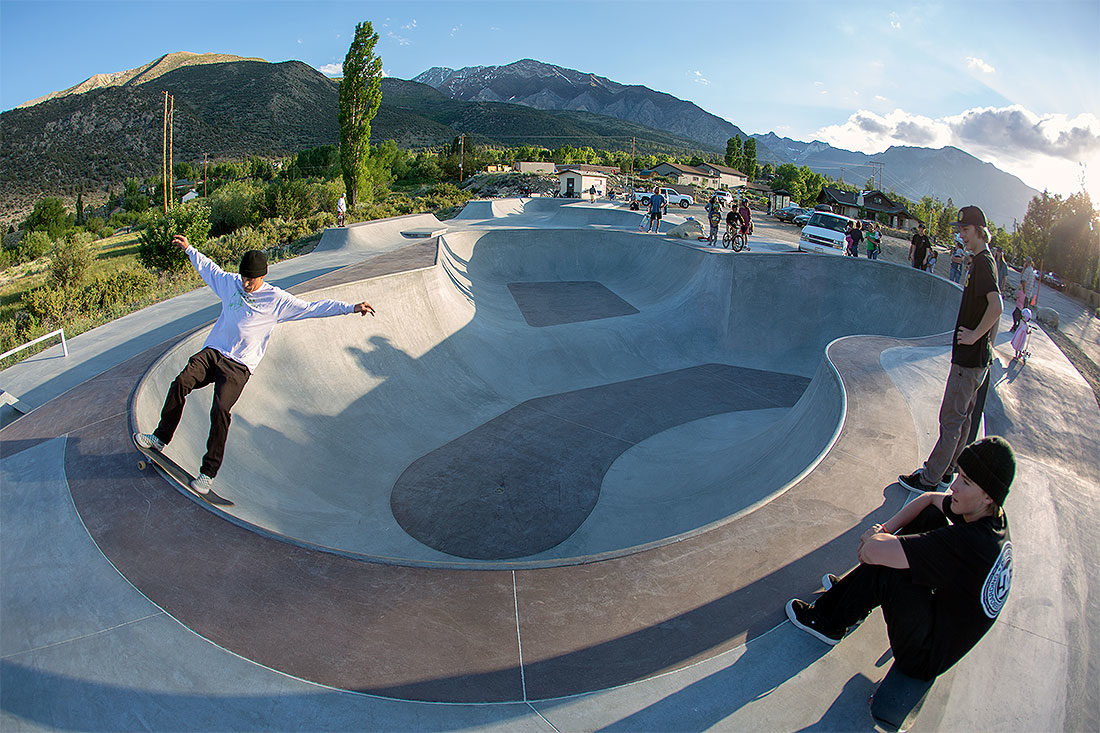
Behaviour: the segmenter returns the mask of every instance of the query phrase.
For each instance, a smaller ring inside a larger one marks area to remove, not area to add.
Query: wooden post
[[[164,212],[167,213],[167,196],[165,195],[167,184],[167,174],[166,170],[167,164],[167,139],[168,117],[168,93],[164,90],[164,105],[163,124],[162,147],[162,195],[164,206]]]
[[[173,139],[174,105],[174,96],[169,96],[170,103],[168,119],[169,142],[168,145],[168,166],[169,186],[167,190],[167,196],[172,197],[174,206],[173,186],[174,182],[173,159]]]
[[[208,180],[207,169],[208,165],[207,158],[208,154],[204,152],[204,166],[203,170],[204,186],[204,192],[203,197],[206,198],[207,196],[207,178]]]

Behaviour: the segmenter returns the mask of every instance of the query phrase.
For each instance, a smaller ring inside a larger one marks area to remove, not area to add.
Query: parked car
[[[1058,290],[1065,290],[1065,283],[1058,275],[1052,272],[1048,272],[1042,276],[1042,281]]]
[[[805,226],[814,212],[811,211],[800,214],[796,216],[792,219],[792,223],[798,226]]]
[[[809,213],[809,210],[798,206],[789,206],[776,210],[773,214],[779,221],[792,222],[795,217],[804,214]]]
[[[723,190],[719,190],[714,194],[723,208],[730,208],[732,205],[734,200],[733,196],[730,192]]]
[[[667,206],[671,206],[678,205],[682,208],[687,208],[694,203],[693,197],[685,194],[681,194],[670,188],[660,188],[660,192],[665,198]],[[633,204],[639,203],[647,207],[653,191],[636,191],[634,194]]]
[[[827,212],[816,211],[811,214],[807,223],[802,229],[798,247],[800,251],[827,254],[844,255],[846,247],[845,232],[854,219],[848,217]]]

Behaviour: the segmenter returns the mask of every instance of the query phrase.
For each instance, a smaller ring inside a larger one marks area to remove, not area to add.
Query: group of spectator
[[[876,224],[871,224],[865,229],[862,221],[854,220],[848,223],[845,233],[846,248],[845,255],[858,258],[861,243],[866,243],[866,255],[868,259],[876,260],[881,252],[881,244],[882,236],[880,227]]]

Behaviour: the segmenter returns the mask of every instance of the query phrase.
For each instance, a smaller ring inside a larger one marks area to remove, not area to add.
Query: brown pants
[[[200,469],[201,473],[212,478],[216,476],[223,459],[225,445],[231,420],[231,409],[241,394],[250,376],[250,372],[246,366],[208,347],[193,355],[169,388],[158,425],[153,434],[165,444],[170,442],[181,419],[187,395],[195,389],[214,384],[214,393],[210,415],[211,423],[206,452]]]
[[[971,368],[952,363],[939,414],[939,438],[922,469],[922,481],[927,485],[936,485],[949,470],[955,470],[957,458],[967,443],[977,394],[988,371],[988,366]]]

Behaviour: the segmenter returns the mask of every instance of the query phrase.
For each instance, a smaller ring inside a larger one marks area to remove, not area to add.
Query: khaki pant
[[[936,485],[949,470],[956,470],[956,462],[969,436],[976,395],[988,371],[988,366],[969,368],[952,363],[939,414],[939,438],[922,469],[922,482],[931,486]]]

